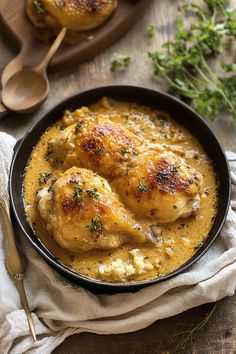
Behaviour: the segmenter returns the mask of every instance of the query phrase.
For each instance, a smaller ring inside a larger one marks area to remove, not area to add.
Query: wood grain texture
[[[180,353],[176,351],[177,342],[172,340],[173,335],[186,329],[200,322],[208,311],[213,306],[208,304],[185,312],[177,316],[159,321],[145,329],[132,333],[117,335],[99,335],[88,333],[84,333],[70,337],[61,345],[53,351],[53,354],[119,354],[123,353],[128,354],[206,354],[236,354],[236,346],[235,311],[232,319],[232,310],[236,305],[236,298],[222,300],[218,305],[208,325],[204,330],[194,337],[192,342]]]
[[[151,64],[147,56],[147,51],[159,48],[162,42],[171,37],[174,29],[174,18],[178,4],[183,1],[163,0],[154,0],[152,4],[140,21],[120,40],[110,48],[92,60],[80,65],[75,66],[66,71],[50,75],[51,85],[51,92],[49,98],[37,113],[26,116],[21,116],[13,114],[0,122],[0,129],[10,133],[20,138],[25,132],[46,110],[70,95],[82,90],[106,84],[136,84],[159,89],[164,88],[157,78],[152,78],[151,71]],[[122,353],[129,354],[155,354],[174,353],[175,344],[171,343],[170,335],[185,329],[199,322],[207,311],[210,305],[205,305],[186,312],[177,316],[159,321],[147,328],[140,331],[128,334],[103,336],[85,333],[68,338],[62,345],[55,350],[53,354],[118,354]],[[196,336],[182,354],[236,354],[236,295],[220,301],[208,326]],[[211,125],[225,149],[236,151],[236,126],[227,116],[223,116]],[[133,62],[128,72],[119,74],[110,72],[111,57],[115,52],[132,54]],[[0,42],[0,54],[3,48],[9,48],[4,50],[4,55],[0,55],[0,66],[4,65],[13,55],[14,48],[7,47],[7,35]],[[150,24],[157,25],[157,35],[153,40],[149,40],[145,34],[146,27]],[[236,6],[236,0],[232,3]]]

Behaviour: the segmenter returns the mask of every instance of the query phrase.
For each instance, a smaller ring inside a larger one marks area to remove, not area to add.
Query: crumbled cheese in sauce
[[[140,251],[139,249],[134,249],[129,252],[132,258],[132,259],[128,261],[124,261],[119,258],[112,262],[108,264],[100,265],[98,268],[98,272],[102,279],[106,280],[121,281],[126,281],[131,275],[138,274],[143,274],[150,270],[154,269],[154,265],[148,261],[145,257]]]

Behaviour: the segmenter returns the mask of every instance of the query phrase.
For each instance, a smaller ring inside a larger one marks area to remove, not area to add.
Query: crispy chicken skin
[[[92,116],[88,114],[81,115],[80,111],[76,122],[69,126],[59,134],[57,138],[50,141],[48,155],[49,162],[59,164],[65,170],[73,166],[88,168],[96,172],[110,181],[120,196],[126,207],[138,217],[149,218],[159,223],[168,223],[191,215],[195,215],[199,207],[200,196],[203,176],[187,164],[185,160],[167,149],[159,148],[148,150],[137,140],[135,135],[121,125],[110,120],[106,115],[100,114]]]
[[[90,170],[73,167],[65,172],[54,184],[52,192],[46,188],[39,191],[37,195],[39,215],[45,222],[48,231],[62,248],[73,252],[82,251],[88,251],[94,249],[113,249],[118,247],[127,242],[144,243],[147,239],[140,226],[135,223],[130,214],[122,205],[115,194],[112,191],[110,186],[107,181]]]
[[[72,32],[81,32],[90,30],[99,26],[106,21],[115,9],[117,5],[117,0],[26,0],[26,11],[29,18],[36,27],[52,29],[56,34],[62,27],[67,27],[68,30]]]
[[[119,192],[122,200],[127,207],[139,217],[150,218],[160,223],[169,223],[181,218],[196,214],[199,207],[200,194],[203,178],[201,174],[192,168],[181,158],[170,152],[158,153],[151,151],[139,155],[136,162],[136,166],[128,170],[126,174],[116,179],[114,184]]]
[[[136,155],[139,144],[134,134],[119,124],[112,121],[104,115],[100,114],[94,117],[90,117],[80,118],[76,124],[73,124],[60,133],[57,138],[49,141],[48,158],[52,164],[62,164],[64,169],[74,166],[79,166],[87,168],[97,172],[101,175],[109,179],[124,172],[128,166],[131,167],[133,159]]]

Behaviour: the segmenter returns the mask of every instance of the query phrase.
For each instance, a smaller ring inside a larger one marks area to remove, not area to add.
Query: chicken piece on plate
[[[52,29],[56,34],[62,27],[66,27],[71,32],[81,32],[90,30],[99,26],[106,21],[115,9],[117,5],[117,0],[26,0],[26,11],[29,18],[36,27]]]
[[[134,243],[136,244],[146,242],[147,238],[141,228],[132,218],[111,189],[107,181],[90,170],[73,167],[65,172],[53,185],[53,191],[46,189],[40,190],[37,195],[39,215],[45,223],[48,231],[62,248],[73,252],[80,251],[88,251],[94,249],[113,249],[118,247],[125,243]]]
[[[122,200],[127,207],[139,217],[150,218],[160,223],[169,223],[181,218],[196,214],[199,207],[200,195],[203,177],[199,172],[192,168],[180,157],[170,152],[158,153],[151,151],[139,155],[137,159],[136,166],[130,169],[125,175],[118,178],[113,182],[120,194]]]
[[[87,117],[79,119],[77,123],[71,125],[59,134],[58,137],[50,141],[48,147],[48,160],[53,164],[62,164],[64,169],[74,166],[78,166],[90,169],[97,172],[101,175],[107,178],[111,178],[124,172],[127,168],[132,166],[133,162],[133,158],[137,155],[137,151],[139,147],[139,143],[136,138],[135,135],[121,125],[110,120],[107,116],[101,114],[93,117]]]

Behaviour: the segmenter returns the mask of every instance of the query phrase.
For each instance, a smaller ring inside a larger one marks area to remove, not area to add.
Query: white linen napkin
[[[236,154],[228,151],[227,155],[231,168],[233,191],[232,200],[226,223],[220,235],[205,255],[187,271],[161,283],[148,287],[137,292],[111,295],[96,295],[84,289],[69,282],[49,267],[46,263],[34,250],[25,239],[21,238],[20,242],[23,250],[28,260],[28,264],[25,279],[25,287],[30,306],[34,312],[33,316],[38,340],[35,344],[31,338],[25,314],[21,306],[18,293],[5,267],[4,260],[4,235],[0,223],[0,354],[19,354],[24,353],[45,354],[50,353],[67,337],[73,334],[83,332],[91,332],[101,334],[122,333],[131,332],[146,327],[157,320],[172,316],[204,303],[213,302],[227,296],[233,295],[236,287],[236,214],[234,210],[236,206]],[[4,133],[0,133],[0,172],[5,181],[1,183],[0,188],[7,188],[7,175],[15,141],[12,137]]]

